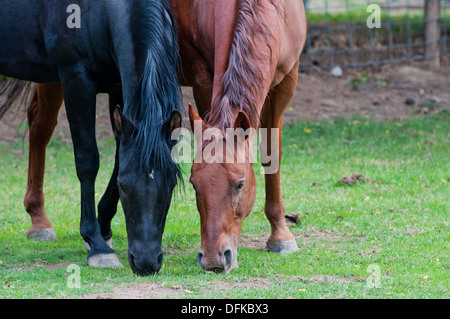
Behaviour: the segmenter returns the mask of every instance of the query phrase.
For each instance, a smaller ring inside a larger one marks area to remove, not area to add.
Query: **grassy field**
[[[380,123],[359,119],[339,119],[323,122],[306,122],[285,128],[282,180],[286,212],[298,212],[302,224],[291,226],[301,250],[289,255],[277,255],[263,251],[263,244],[270,228],[264,214],[264,176],[257,174],[257,199],[251,215],[243,222],[242,245],[238,250],[239,268],[226,275],[203,272],[196,263],[195,257],[200,245],[200,226],[193,190],[187,182],[185,192],[178,193],[169,213],[163,240],[164,260],[163,267],[158,275],[143,278],[133,275],[128,265],[126,230],[121,208],[113,223],[113,245],[125,268],[118,270],[90,269],[86,263],[86,254],[79,233],[79,184],[75,174],[71,145],[53,140],[48,149],[45,186],[46,208],[59,239],[52,242],[35,242],[27,239],[26,234],[30,221],[22,205],[27,173],[27,145],[0,143],[0,268],[0,298],[77,298],[82,294],[109,291],[127,284],[156,283],[161,287],[181,290],[183,298],[450,298],[450,112],[389,123]],[[97,184],[98,200],[105,188],[112,169],[114,150],[113,140],[100,141],[102,160]],[[81,288],[68,288],[69,264],[77,264],[81,270]],[[337,181],[356,172],[365,176],[365,181],[352,186],[340,185]]]

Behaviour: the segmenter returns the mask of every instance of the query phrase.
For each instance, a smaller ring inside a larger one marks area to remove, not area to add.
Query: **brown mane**
[[[265,7],[265,2],[273,5],[281,15],[281,7],[277,0],[241,0],[238,6],[238,10],[233,40],[229,56],[228,68],[223,78],[223,90],[221,98],[211,107],[211,112],[206,116],[206,121],[209,125],[220,128],[226,128],[233,127],[234,120],[233,109],[242,110],[248,115],[251,123],[251,127],[258,128],[260,113],[260,106],[255,103],[254,95],[262,89],[263,79],[264,75],[260,69],[254,52],[258,50],[255,40],[255,34],[261,32],[266,38],[271,53],[270,43],[269,38],[272,37],[272,33],[267,23],[263,18],[263,14]]]

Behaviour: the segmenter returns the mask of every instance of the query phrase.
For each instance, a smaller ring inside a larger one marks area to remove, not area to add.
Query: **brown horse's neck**
[[[239,110],[246,112],[251,122],[252,127],[258,127],[260,113],[272,81],[275,71],[279,49],[276,44],[277,36],[281,30],[282,13],[277,1],[273,0],[268,1],[246,0],[232,1],[231,8],[228,0],[226,9],[222,8],[224,0],[216,1],[214,86],[211,110],[206,119],[209,125],[221,128],[232,127]],[[237,12],[235,16],[231,15],[227,17],[217,18],[220,14],[224,16],[223,12],[232,12],[233,7]],[[224,35],[230,36],[224,39]]]
[[[213,95],[217,95],[223,91],[223,78],[228,67],[228,57],[231,51],[236,21],[237,17],[238,5],[239,0],[216,0],[214,10],[214,48],[215,53],[214,58],[214,74]]]

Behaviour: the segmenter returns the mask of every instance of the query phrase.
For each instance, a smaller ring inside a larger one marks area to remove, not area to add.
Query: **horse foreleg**
[[[117,207],[119,200],[119,192],[117,184],[117,180],[119,167],[119,153],[120,141],[116,136],[116,147],[115,160],[113,172],[109,182],[107,188],[98,205],[98,221],[100,225],[102,236],[112,248],[112,237],[111,222],[117,211]],[[109,103],[110,119],[113,131],[115,127],[113,118],[113,114],[117,105],[123,106],[122,92],[118,93],[109,93]]]
[[[95,182],[99,167],[99,153],[96,141],[95,128],[96,96],[97,95],[95,82],[87,75],[87,72],[80,72],[79,68],[65,70],[61,74],[64,92],[66,110],[70,128],[74,150],[76,171],[80,183],[81,193],[81,208],[80,231],[82,237],[89,247],[89,252],[87,260],[88,265],[95,267],[105,267],[112,268],[123,267],[116,255],[113,249],[108,246],[101,234],[100,226],[96,217],[95,200]]]
[[[299,250],[293,235],[288,228],[285,219],[285,211],[282,199],[282,195],[280,179],[280,167],[282,152],[282,135],[283,113],[292,97],[296,87],[298,74],[298,63],[289,74],[285,77],[283,81],[272,90],[270,95],[267,99],[262,111],[261,120],[261,128],[267,128],[267,153],[264,155],[270,155],[271,160],[270,163],[263,163],[265,171],[265,188],[266,192],[265,213],[271,225],[271,235],[268,240],[267,247],[270,251],[280,253],[286,253]],[[278,133],[278,141],[272,141],[272,131],[274,128]],[[273,155],[278,157],[274,163]]]
[[[31,103],[28,107],[27,112],[29,127],[29,160],[27,190],[24,200],[24,205],[26,210],[30,216],[32,224],[27,233],[29,238],[40,240],[49,240],[56,239],[56,234],[45,212],[44,205],[43,184],[44,180],[46,148],[57,124],[58,113],[63,101],[62,86],[58,83],[52,84],[37,84]]]
[[[111,248],[112,246],[112,237],[111,222],[117,212],[117,207],[119,200],[119,191],[117,185],[117,181],[119,166],[118,154],[120,145],[119,146],[119,142],[116,142],[116,151],[114,169],[106,190],[100,201],[98,205],[98,220],[100,227],[102,236]]]

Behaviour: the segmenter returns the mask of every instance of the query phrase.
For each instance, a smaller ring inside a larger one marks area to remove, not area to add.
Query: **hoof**
[[[282,254],[287,253],[291,253],[299,250],[299,249],[295,240],[294,238],[293,240],[283,241],[268,241],[267,243],[267,247],[269,251]]]
[[[97,268],[123,268],[123,266],[116,255],[117,254],[98,254],[88,258],[87,261],[89,266]]]
[[[90,253],[91,249],[89,243],[87,243],[87,242],[83,240],[83,242],[84,246],[88,253],[89,251]],[[112,248],[112,237],[106,241],[107,245],[111,248]]]
[[[47,228],[43,229],[36,229],[31,231],[27,233],[27,237],[30,239],[35,240],[47,241],[56,240],[57,238],[57,236],[53,228]]]

